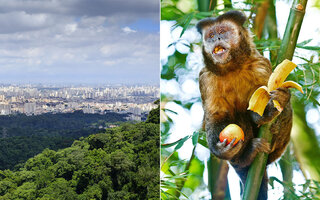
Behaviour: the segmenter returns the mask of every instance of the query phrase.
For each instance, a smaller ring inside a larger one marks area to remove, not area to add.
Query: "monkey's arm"
[[[267,105],[263,114],[263,116],[261,116],[254,112],[250,111],[250,114],[252,119],[256,124],[261,125],[265,124],[271,121],[277,116],[281,113],[274,107],[273,100],[277,100],[280,103],[281,107],[285,109],[286,106],[290,100],[290,93],[289,89],[285,88],[279,88],[275,90],[270,92],[271,93],[271,97]]]
[[[208,145],[212,153],[217,157],[221,159],[230,160],[237,154],[238,154],[240,150],[243,145],[243,141],[241,139],[234,147],[233,145],[235,141],[235,138],[231,143],[227,144],[225,143],[228,141],[224,140],[223,142],[220,142],[219,137],[220,132],[228,125],[231,123],[227,122],[215,122],[212,120],[212,116],[207,116],[210,114],[205,114],[205,128],[207,136],[207,139]]]
[[[213,89],[211,79],[211,75],[205,68],[201,70],[199,78],[199,82],[201,94],[202,102],[204,110],[204,118],[203,123],[207,136],[208,145],[212,153],[219,158],[223,159],[228,160],[232,159],[236,154],[238,154],[240,150],[243,145],[242,141],[239,142],[233,147],[234,141],[227,145],[226,141],[220,142],[219,137],[220,132],[228,125],[232,122],[228,116],[230,116],[231,109],[229,104],[224,97],[215,94],[212,90]]]
[[[258,152],[270,152],[270,145],[265,139],[259,138],[254,138],[251,125],[246,116],[238,116],[236,122],[231,122],[227,121],[210,123],[210,117],[205,117],[205,124],[207,136],[208,145],[212,153],[216,156],[221,159],[230,160],[231,163],[236,165],[240,167],[245,167],[251,164]],[[226,141],[220,142],[219,137],[220,132],[231,123],[235,123],[239,125],[244,131],[245,135],[244,141],[241,140],[233,147],[234,141],[227,145]]]

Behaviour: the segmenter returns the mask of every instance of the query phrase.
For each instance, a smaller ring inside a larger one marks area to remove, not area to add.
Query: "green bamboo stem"
[[[285,31],[284,37],[280,48],[279,55],[277,60],[277,64],[281,62],[285,59],[291,60],[293,56],[297,41],[299,33],[303,19],[307,2],[307,0],[301,0],[300,2],[294,1],[290,12],[289,17]],[[268,156],[268,154],[260,152],[258,154],[250,167],[247,178],[246,184],[245,186],[243,200],[256,200],[258,196],[262,179],[263,178]],[[270,131],[271,122],[262,126],[259,131],[259,137],[264,138],[271,142],[272,138],[272,134]]]
[[[209,160],[207,161],[208,165],[208,188],[211,194],[211,199],[218,200],[224,200],[226,196],[227,183],[227,176],[229,168],[227,163],[223,160],[221,160],[211,154]]]
[[[290,153],[290,147],[291,143],[290,143],[287,148],[285,152],[281,158],[279,162],[281,171],[282,173],[283,181],[286,185],[286,187],[284,187],[284,200],[290,200],[291,196],[291,194],[290,190],[293,191],[294,191],[293,185],[292,184],[293,172],[292,161],[292,157]]]
[[[269,4],[268,13],[266,21],[266,27],[268,34],[268,38],[274,40],[278,39],[277,21],[276,16],[276,9],[273,0],[269,0]],[[275,50],[271,50],[270,53],[270,60],[273,65],[276,61],[277,55],[277,51]]]
[[[269,2],[268,12],[267,19],[267,27],[270,40],[271,39],[277,39],[278,37],[277,24],[276,13],[276,9],[273,0],[268,0]]]
[[[266,153],[261,153],[263,152],[259,153],[258,154],[255,159],[251,165],[249,170],[248,173],[247,180],[245,186],[243,198],[245,200],[256,200],[258,196],[262,179],[263,178],[267,162],[268,154]],[[269,142],[271,143],[272,137],[272,133],[270,133],[270,130],[271,122],[260,127],[258,137],[260,138],[264,138]]]
[[[269,0],[266,0],[258,4],[257,13],[254,22],[254,34],[258,37],[256,38],[261,39],[263,35],[263,28],[264,28],[267,15],[269,8]]]
[[[198,5],[198,10],[201,12],[207,12],[213,10],[217,3],[217,0],[199,0],[197,1]]]
[[[287,59],[292,60],[297,41],[301,27],[302,23],[305,13],[305,9],[307,4],[307,0],[295,0],[291,8],[290,12],[289,17],[285,31],[278,55],[277,61],[276,64],[282,63],[281,62],[285,59]]]

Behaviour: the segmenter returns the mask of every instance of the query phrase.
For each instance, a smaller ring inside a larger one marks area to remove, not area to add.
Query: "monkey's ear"
[[[197,23],[196,27],[199,33],[202,34],[204,28],[210,26],[208,25],[212,25],[215,21],[215,18],[206,18],[201,20]]]
[[[242,12],[238,11],[230,11],[226,12],[226,13],[222,15],[217,18],[218,21],[226,20],[230,20],[236,23],[241,26],[243,26],[243,25],[247,18]]]

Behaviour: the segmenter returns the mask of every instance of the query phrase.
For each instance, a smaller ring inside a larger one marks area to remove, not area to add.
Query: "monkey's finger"
[[[224,139],[222,143],[223,146],[226,146],[227,140],[228,139]]]
[[[217,145],[219,148],[224,147],[225,147],[226,143],[227,143],[227,139],[224,139],[223,142],[218,142]]]
[[[236,140],[236,138],[235,138],[227,145],[229,146],[233,146]]]
[[[234,145],[240,148],[243,144],[244,142],[244,140],[240,139],[236,145]]]

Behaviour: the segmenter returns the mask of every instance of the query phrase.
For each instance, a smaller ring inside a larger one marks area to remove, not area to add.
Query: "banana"
[[[251,97],[250,102],[249,100],[249,105],[248,110],[251,110],[256,112],[261,116],[262,116],[265,108],[268,102],[270,97],[266,86],[261,86],[255,91]]]
[[[248,110],[251,110],[257,113],[261,116],[262,116],[264,111],[267,104],[270,99],[270,95],[269,92],[274,90],[280,87],[290,88],[294,88],[298,89],[302,94],[303,92],[302,87],[297,83],[293,81],[288,81],[284,82],[287,77],[290,73],[297,65],[290,61],[286,59],[281,63],[279,64],[271,75],[268,81],[268,85],[259,87],[252,95],[249,101],[249,102]],[[278,101],[274,100],[273,99],[273,103],[275,107],[281,113],[283,109]]]
[[[268,90],[269,92],[274,90],[280,87],[290,73],[297,65],[294,63],[286,59],[281,63],[279,64],[271,75],[268,81]]]
[[[293,81],[288,81],[284,82],[281,86],[281,87],[290,88],[295,88],[299,90],[302,94],[304,93],[302,89],[302,86],[301,86],[297,83]]]

